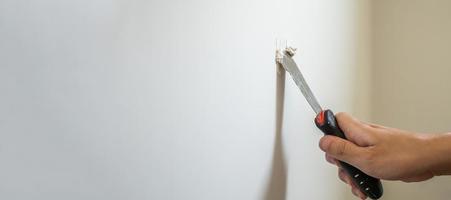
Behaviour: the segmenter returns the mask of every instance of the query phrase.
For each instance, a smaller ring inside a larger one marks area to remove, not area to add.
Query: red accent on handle
[[[324,111],[321,111],[316,117],[315,119],[318,125],[323,125],[324,123]]]

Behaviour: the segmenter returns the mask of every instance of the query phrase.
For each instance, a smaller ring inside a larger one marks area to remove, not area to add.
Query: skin
[[[351,186],[353,194],[362,199],[368,198],[351,182],[350,177],[341,169],[337,162],[339,160],[346,162],[358,168],[369,175],[384,180],[398,180],[406,182],[417,182],[427,180],[435,176],[446,175],[451,175],[451,133],[437,134],[421,134],[362,122],[346,113],[338,113],[336,116],[337,122],[345,134],[348,140],[332,136],[326,136],[322,137],[319,143],[320,148],[325,152],[327,161],[338,166],[338,175],[340,179]]]

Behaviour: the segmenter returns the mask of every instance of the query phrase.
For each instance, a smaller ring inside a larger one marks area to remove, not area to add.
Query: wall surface
[[[451,128],[451,108],[449,104],[451,100],[451,85],[449,76],[451,72],[451,1],[445,0],[432,0],[428,1],[416,0],[379,0],[373,1],[373,17],[374,21],[373,32],[373,43],[372,98],[372,117],[375,122],[394,127],[425,133],[434,133],[449,132]],[[420,183],[385,182],[385,199],[435,200],[448,199],[451,194],[449,188],[451,181],[450,177],[443,177]]]
[[[52,200],[69,199],[189,199],[193,200],[260,199],[338,199],[344,192],[345,186],[337,179],[335,167],[327,165],[317,145],[320,133],[313,125],[314,114],[289,77],[277,80],[274,54],[276,38],[288,39],[290,44],[301,49],[296,58],[321,103],[337,111],[354,111],[355,97],[360,96],[353,85],[368,84],[358,74],[367,72],[367,68],[358,69],[356,65],[368,65],[364,36],[367,26],[359,19],[361,1],[253,0],[249,1],[233,0],[224,1],[198,0],[107,1],[103,0],[60,1],[0,0],[0,199],[20,200],[33,199]],[[364,108],[368,97],[362,94],[363,99],[360,108]]]

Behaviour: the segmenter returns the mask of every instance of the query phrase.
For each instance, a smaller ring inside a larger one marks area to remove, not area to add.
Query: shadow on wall
[[[282,145],[282,130],[283,118],[284,102],[285,80],[285,71],[281,65],[277,65],[276,82],[276,104],[275,117],[276,117],[274,146],[270,179],[267,186],[265,195],[263,200],[281,200],[285,199],[286,195],[287,177],[286,169],[285,158]]]

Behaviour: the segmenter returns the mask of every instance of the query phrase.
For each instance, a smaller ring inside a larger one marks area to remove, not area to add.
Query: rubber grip
[[[383,194],[383,188],[380,180],[376,178],[370,176],[361,171],[355,167],[345,162],[339,161],[341,166],[351,178],[354,183],[360,190],[363,193],[372,199],[379,199]],[[336,120],[335,116],[331,110],[323,110],[316,116],[315,121],[316,126],[326,135],[331,135],[346,139],[346,136],[340,128]]]

